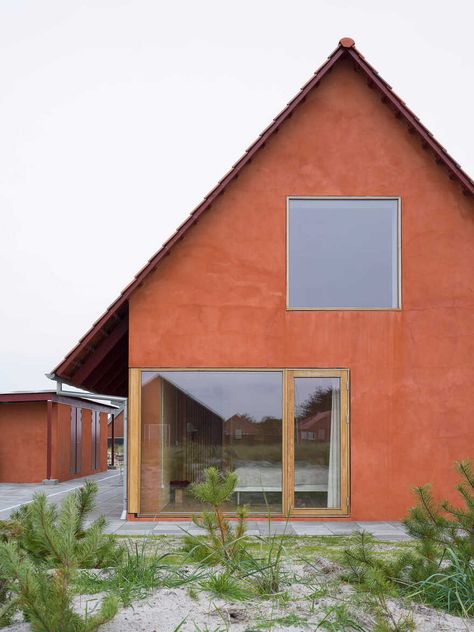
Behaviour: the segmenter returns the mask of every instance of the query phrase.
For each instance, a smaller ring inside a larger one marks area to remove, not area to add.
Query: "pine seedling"
[[[204,504],[211,505],[213,511],[203,511],[200,517],[193,516],[193,521],[197,526],[206,530],[208,539],[208,543],[203,543],[195,538],[194,545],[202,549],[203,545],[208,551],[208,556],[211,559],[216,557],[230,562],[238,555],[242,548],[242,544],[246,531],[246,523],[247,513],[245,507],[239,507],[237,511],[238,522],[234,533],[231,528],[229,521],[225,519],[223,505],[230,500],[238,481],[237,475],[233,472],[221,473],[214,467],[209,467],[204,472],[204,481],[191,485],[191,491],[195,498]],[[188,536],[187,544],[188,548],[192,545]],[[203,558],[202,550],[199,556]]]
[[[451,531],[451,537],[456,540],[463,549],[465,549],[465,553],[471,560],[474,556],[474,474],[471,460],[461,461],[456,463],[456,468],[461,478],[461,482],[456,487],[466,507],[455,507],[447,501],[443,501],[441,505],[444,511],[453,518],[453,523]],[[458,538],[459,534],[464,534],[464,542]]]
[[[421,581],[438,570],[441,560],[445,558],[448,550],[455,551],[456,557],[461,558],[469,565],[474,558],[474,475],[472,469],[472,462],[468,460],[458,462],[454,465],[462,481],[455,487],[460,496],[461,504],[457,506],[452,505],[447,499],[437,504],[433,499],[430,486],[416,487],[414,491],[418,501],[416,507],[410,509],[408,517],[403,521],[409,533],[418,541],[417,550],[420,558],[410,577],[414,581]]]
[[[115,597],[105,597],[98,612],[92,616],[81,617],[72,607],[72,593],[71,584],[77,576],[79,568],[95,568],[116,563],[122,552],[117,546],[113,538],[103,533],[105,520],[101,517],[86,529],[84,520],[93,507],[98,486],[88,481],[85,486],[67,495],[60,507],[48,503],[45,494],[36,494],[32,502],[15,513],[12,523],[15,527],[0,544],[0,567],[7,578],[10,598],[6,605],[7,614],[11,614],[13,607],[21,609],[35,632],[87,632],[95,630],[100,625],[115,615],[119,604]]]
[[[0,628],[9,624],[16,609],[15,603],[9,587],[11,582],[11,578],[4,565],[0,565]],[[0,544],[7,542],[14,538],[18,537],[21,531],[19,523],[13,520],[0,521]]]
[[[39,564],[47,564],[53,567],[61,565],[65,568],[72,566],[79,568],[98,568],[115,565],[122,552],[113,537],[102,533],[107,521],[101,516],[87,528],[83,527],[86,517],[94,507],[94,502],[98,487],[93,481],[86,481],[84,486],[67,495],[59,508],[53,504],[48,504],[46,497],[43,493],[35,494],[31,503],[23,506],[12,515],[13,522],[19,526],[13,539],[17,541],[20,548]]]
[[[462,502],[456,506],[445,500],[439,503],[435,501],[429,485],[414,488],[417,504],[403,521],[409,533],[416,541],[415,548],[404,552],[391,560],[385,560],[375,555],[372,537],[365,533],[355,535],[352,545],[345,551],[345,561],[350,570],[349,579],[360,584],[372,595],[378,596],[380,604],[381,599],[400,592],[446,611],[471,616],[474,600],[474,477],[471,461],[462,461],[455,464],[462,481],[456,487]]]

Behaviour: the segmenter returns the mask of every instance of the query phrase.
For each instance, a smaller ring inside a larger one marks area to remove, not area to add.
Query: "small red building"
[[[107,429],[109,414],[116,410],[112,407],[77,397],[60,396],[53,392],[0,393],[0,483],[35,483],[50,481],[63,481],[98,473],[107,469]]]
[[[296,517],[351,520],[399,520],[413,502],[411,488],[430,481],[439,495],[449,496],[456,482],[453,461],[473,456],[474,428],[471,414],[474,378],[474,183],[356,48],[352,40],[345,37],[325,62],[148,263],[52,373],[58,381],[100,393],[128,397],[127,460],[129,518],[187,518],[197,509],[189,489],[209,464],[235,472],[239,483],[229,513],[244,502],[254,516]]]

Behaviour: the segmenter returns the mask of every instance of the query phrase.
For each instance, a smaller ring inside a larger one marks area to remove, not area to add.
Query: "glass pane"
[[[289,234],[288,238],[289,286],[289,307],[294,308],[398,308],[398,202],[393,199],[330,199],[291,199],[289,203]]]
[[[294,416],[295,422],[294,447],[294,508],[340,508],[340,382],[339,378],[311,378],[294,378]]]
[[[182,513],[201,511],[203,507],[194,500],[189,488],[191,483],[202,479],[205,468],[213,465],[224,471],[235,471],[238,476],[237,489],[226,509],[233,512],[239,504],[246,504],[251,512],[281,511],[282,485],[282,372],[230,371],[168,371],[164,372],[143,372],[142,377],[142,454],[141,477],[141,513],[171,512]]]

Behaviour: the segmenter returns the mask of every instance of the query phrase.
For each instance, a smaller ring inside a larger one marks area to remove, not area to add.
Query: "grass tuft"
[[[218,597],[234,601],[243,601],[253,597],[247,587],[244,586],[227,571],[224,572],[213,574],[206,579],[200,582],[200,586],[205,590],[213,594]]]

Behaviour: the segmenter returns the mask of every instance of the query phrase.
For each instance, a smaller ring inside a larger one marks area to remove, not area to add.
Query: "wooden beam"
[[[140,484],[141,438],[141,369],[130,368],[129,373],[128,423],[128,513],[140,513]]]
[[[123,375],[123,379],[126,383],[128,368],[128,348],[127,341],[123,340],[124,344],[119,343],[104,361],[90,374],[85,383],[89,389],[97,392],[108,393],[107,386],[114,381],[119,373]]]
[[[108,354],[112,351],[115,346],[128,331],[128,318],[123,320],[113,329],[111,333],[106,336],[99,344],[94,352],[89,355],[83,364],[75,371],[71,377],[75,382],[80,384],[84,382],[98,365],[103,361]]]
[[[123,373],[121,370],[117,375],[114,380],[109,382],[104,392],[111,395],[126,396],[128,387],[127,380],[128,374],[124,377]]]

